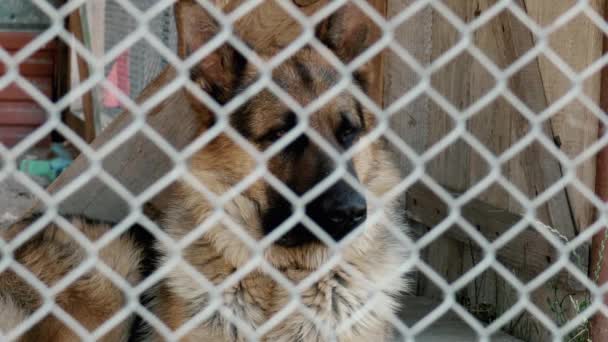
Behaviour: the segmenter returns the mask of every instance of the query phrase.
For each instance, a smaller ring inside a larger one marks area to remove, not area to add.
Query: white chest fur
[[[283,270],[282,274],[291,285],[282,285],[268,275],[255,271],[239,279],[228,276],[218,283],[215,291],[209,291],[182,272],[180,277],[174,272],[171,282],[173,290],[189,304],[191,314],[194,318],[202,312],[207,312],[201,323],[192,333],[192,337],[200,338],[213,336],[212,340],[231,341],[244,341],[254,336],[263,341],[367,341],[373,338],[377,341],[385,340],[389,334],[386,324],[386,317],[391,314],[396,303],[392,295],[400,290],[402,281],[397,280],[392,284],[379,290],[370,285],[369,279],[362,279],[360,274],[346,271],[342,269],[334,269],[316,279],[311,279],[310,271],[296,270]]]

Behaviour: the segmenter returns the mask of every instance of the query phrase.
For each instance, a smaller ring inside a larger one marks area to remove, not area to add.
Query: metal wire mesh
[[[45,300],[41,308],[12,331],[2,332],[0,339],[14,339],[50,312],[84,340],[95,340],[107,333],[128,314],[134,312],[144,317],[167,339],[176,339],[198,323],[195,319],[173,333],[137,301],[137,297],[159,277],[149,279],[134,288],[95,257],[98,252],[135,222],[141,223],[171,250],[180,250],[185,243],[171,240],[158,225],[143,214],[143,205],[149,198],[163,190],[167,182],[181,177],[220,206],[244,190],[260,177],[277,189],[297,209],[291,221],[303,221],[329,247],[339,250],[340,246],[303,213],[309,199],[319,195],[341,176],[361,193],[367,192],[346,170],[344,161],[353,156],[357,147],[341,155],[305,124],[306,117],[344,90],[351,92],[376,116],[379,125],[370,136],[385,137],[409,162],[409,173],[387,197],[393,197],[417,182],[424,183],[449,209],[447,217],[414,242],[380,213],[370,215],[369,222],[387,222],[393,235],[411,255],[397,273],[405,273],[414,268],[438,287],[444,298],[442,303],[409,328],[396,314],[390,321],[403,338],[413,340],[448,311],[453,311],[477,333],[479,340],[486,341],[526,309],[557,340],[564,340],[597,311],[608,316],[608,311],[601,301],[606,286],[598,286],[571,259],[572,254],[599,232],[607,218],[603,203],[576,175],[577,168],[607,144],[608,136],[604,136],[574,158],[567,157],[543,131],[543,123],[572,99],[578,100],[605,125],[608,121],[596,101],[583,91],[585,81],[606,65],[605,55],[583,70],[574,70],[549,46],[547,37],[575,16],[583,14],[605,34],[608,26],[588,1],[578,1],[549,26],[541,27],[515,1],[502,0],[495,3],[473,20],[465,22],[440,0],[414,1],[392,18],[386,19],[363,0],[352,0],[382,29],[383,37],[346,67],[314,37],[314,26],[346,1],[336,0],[313,16],[304,16],[291,1],[278,1],[282,9],[302,25],[302,35],[270,61],[263,61],[228,29],[217,36],[194,57],[183,61],[174,55],[174,33],[166,29],[173,24],[169,13],[173,0],[147,1],[113,0],[108,10],[129,17],[109,16],[109,20],[118,19],[120,23],[107,22],[109,47],[104,58],[97,58],[81,44],[71,39],[63,24],[64,18],[86,1],[73,0],[58,9],[41,0],[35,3],[54,23],[18,53],[12,56],[0,48],[0,59],[9,69],[0,79],[0,89],[14,82],[39,103],[47,111],[48,118],[44,125],[13,149],[0,146],[3,163],[0,178],[15,177],[43,202],[47,208],[43,216],[13,241],[0,241],[1,254],[0,269],[11,269],[40,293]],[[17,158],[52,130],[58,131],[87,156],[91,167],[57,194],[50,195],[25,176],[17,172]],[[256,64],[262,75],[249,89],[223,106],[210,100],[184,72],[195,60],[226,41],[247,56],[250,63]],[[59,205],[91,177],[97,177],[127,202],[132,210],[130,215],[100,241],[90,242],[58,213]],[[133,122],[99,150],[93,149],[61,121],[61,112],[83,93],[100,84],[109,89],[133,115]],[[39,48],[58,35],[92,66],[92,75],[57,102],[50,100],[19,73],[19,65]],[[87,252],[89,258],[58,283],[49,288],[16,261],[12,253],[51,221],[57,222]],[[54,302],[54,296],[92,266],[128,294],[128,304],[110,320],[93,331],[89,331]],[[225,118],[264,86],[296,113],[302,121],[270,150],[260,152],[248,144]],[[212,194],[189,173],[188,158],[219,132],[226,133],[254,158],[258,166],[250,177],[220,196]],[[158,102],[171,96],[179,87],[186,87],[220,118],[211,132],[206,132],[184,150],[178,151],[148,125],[146,115]],[[307,132],[312,140],[330,155],[340,167],[301,199],[269,173],[265,165],[273,153],[285,147],[302,132]],[[271,79],[270,70],[300,49],[307,42],[342,73],[343,80],[321,97],[304,108]],[[103,169],[103,158],[137,134],[143,134],[172,159],[173,172],[136,196]],[[351,72],[384,50],[389,50],[406,64],[417,78],[418,83],[387,108],[382,108],[353,84]],[[391,126],[391,115],[423,94],[454,120],[453,130],[425,151],[419,152],[408,146]],[[425,10],[430,8],[451,24],[460,37],[458,43],[429,64],[423,64],[394,39],[398,26]],[[537,38],[533,47],[509,66],[501,68],[473,43],[472,32],[488,23],[502,11],[509,11]],[[463,52],[470,54],[495,79],[495,84],[471,106],[460,109],[433,87],[431,76]],[[467,122],[482,108],[500,96],[529,121],[530,130],[515,143],[498,156],[467,130]],[[572,84],[561,99],[539,112],[530,109],[508,86],[508,80],[537,56],[541,52]],[[488,175],[458,196],[454,196],[426,172],[426,164],[456,141],[465,141],[488,165]],[[491,242],[461,215],[465,206],[492,184],[498,184],[523,207],[522,220]],[[598,209],[598,220],[571,241],[560,236],[558,231],[538,221],[535,211],[566,185],[573,187]],[[558,160],[563,176],[536,198],[530,198],[503,175],[501,166],[534,142],[539,144]],[[458,225],[481,250],[482,258],[457,280],[448,282],[422,259],[422,251],[453,225]],[[530,225],[558,251],[555,262],[531,282],[523,282],[498,260],[498,251]],[[483,324],[458,301],[458,292],[490,268],[517,290],[519,296],[512,306],[489,324]],[[530,300],[531,293],[564,269],[589,291],[591,302],[564,325],[558,324]],[[149,71],[165,60],[179,71],[174,81],[141,104],[136,104],[130,94],[123,94],[107,77],[111,61],[143,40],[146,45],[131,62],[136,69],[131,79],[134,93],[139,93],[155,75]],[[289,305],[299,306],[299,292],[307,284],[295,286],[260,256],[266,246],[291,228],[285,223],[262,241],[255,241],[219,209],[221,221],[249,248],[257,252],[257,256],[235,275],[237,279],[255,268],[262,269],[291,293]],[[229,27],[262,1],[251,0],[229,15],[210,10],[223,27]],[[246,330],[249,338],[255,339],[282,318],[277,314],[258,331]],[[166,259],[168,265],[183,261],[178,252]],[[188,274],[202,283],[209,283],[190,267]],[[375,207],[383,208],[385,198],[371,199]],[[332,262],[319,268],[320,273],[330,271]],[[194,233],[202,234],[207,229],[203,223]]]
[[[150,46],[144,42],[140,42],[129,50],[129,74],[125,76],[130,80],[130,91],[129,96],[134,99],[138,97],[146,86],[156,78],[166,65],[166,63],[160,55]],[[113,0],[106,4],[105,17],[106,24],[105,45],[108,50],[117,44],[127,35],[136,29],[137,23],[125,9]],[[172,11],[169,8],[152,20],[150,27],[151,31],[171,49],[175,51],[176,47],[175,24]],[[150,9],[155,3],[155,1],[143,0],[131,2],[136,6],[143,11]],[[108,111],[114,116],[120,112],[121,108],[109,108]],[[113,65],[106,65],[106,73],[109,74]]]

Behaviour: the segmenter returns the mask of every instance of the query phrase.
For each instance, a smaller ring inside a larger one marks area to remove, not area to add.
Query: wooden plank
[[[0,142],[6,146],[11,147],[15,145],[28,136],[38,127],[34,126],[0,126]],[[37,142],[34,146],[47,146],[50,142],[49,136]]]
[[[68,45],[61,41],[58,41],[57,47],[54,51],[54,60],[55,60],[53,73],[54,77],[53,84],[54,96],[53,100],[56,101],[66,95],[70,89],[69,85],[70,75],[70,66],[69,49]],[[71,106],[69,106],[63,110],[64,114],[70,111]]]
[[[6,50],[10,50],[14,51],[20,49],[29,43],[40,34],[37,32],[29,32],[7,31],[0,31],[0,47]],[[56,41],[51,41],[39,48],[39,51],[49,50],[53,50],[55,47]]]
[[[103,56],[105,49],[105,37],[106,31],[105,26],[106,0],[99,0],[92,2],[87,2],[86,5],[87,20],[90,24],[91,42],[91,50],[95,56]]]
[[[84,121],[71,112],[68,111],[63,114],[63,119],[62,121],[71,129],[75,132],[82,138],[84,139],[85,125]]]
[[[423,257],[426,262],[445,280],[449,283],[453,282],[463,274],[462,263],[464,252],[464,244],[450,237],[440,236],[433,242],[432,247],[424,250]],[[418,278],[419,282],[418,284],[417,295],[437,300],[442,300],[445,296],[442,290],[438,287],[429,279],[425,276],[419,274]],[[446,262],[446,256],[452,262]],[[458,260],[458,263],[453,262]],[[439,254],[437,251],[441,251]]]
[[[15,83],[11,83],[5,88],[0,91],[0,102],[9,101],[35,101],[31,96]],[[31,83],[46,96],[51,100],[52,94],[52,80],[49,78],[42,78],[37,77],[33,78],[29,78],[28,81]]]
[[[382,108],[384,101],[384,53],[382,53],[370,60],[370,74],[372,78],[370,82],[369,94],[372,99]],[[383,16],[386,17],[387,13],[387,4],[388,0],[369,0],[370,4]],[[374,27],[374,35],[380,37],[381,31],[379,27]]]
[[[602,56],[602,31],[583,15],[580,15],[549,37],[549,46],[576,71],[582,70]],[[598,134],[598,119],[584,106],[579,102],[574,102],[560,110],[552,117],[551,122],[552,134],[561,144],[560,148],[568,155],[573,157],[579,154],[596,141]],[[539,60],[539,67],[548,104],[553,103],[560,99],[565,92],[571,88],[571,82],[564,77],[548,59],[544,58]],[[525,0],[525,7],[530,17],[542,26],[546,26],[550,24],[561,14],[565,12],[571,7],[572,3],[568,1],[548,2],[541,0]],[[576,190],[569,188],[568,194],[577,228],[582,230],[594,222],[593,206]],[[595,158],[591,158],[577,168],[577,177],[592,190],[594,187],[596,166]],[[595,103],[599,103],[600,85],[600,73],[596,73],[583,83],[583,90]],[[599,13],[603,12],[605,0],[591,0],[587,4]]]
[[[602,286],[608,282],[608,252],[605,248],[606,224],[602,229],[595,234],[592,238],[590,257],[590,265],[589,276],[598,286]],[[595,193],[603,202],[608,203],[608,147],[604,147],[598,153],[596,157],[596,170]],[[591,325],[590,340],[595,341],[608,340],[608,317],[600,313],[596,313],[590,320]],[[601,77],[601,84],[599,104],[600,108],[604,111],[608,111],[608,68],[603,68],[600,73]],[[606,125],[601,124],[598,130],[598,136],[601,137],[608,132]],[[603,36],[603,53],[608,53],[608,37]],[[603,13],[604,20],[608,20],[608,8],[605,6]],[[604,295],[602,299],[604,305],[608,304],[608,296]],[[601,211],[599,209],[596,213],[597,218]]]
[[[391,126],[400,136],[404,141],[417,151],[421,151],[427,144],[429,123],[441,126],[444,122],[439,114],[439,111],[429,110],[430,103],[426,97],[420,97],[394,115],[391,121]],[[395,36],[399,43],[415,58],[424,66],[431,62],[431,48],[433,17],[431,9],[427,7],[419,12],[395,30]],[[394,55],[389,55],[385,57],[384,74],[384,107],[389,106],[408,90],[417,84],[419,77],[409,69],[403,67],[403,63]],[[417,2],[414,0],[401,0],[397,1],[389,1],[387,5],[387,17],[393,17],[403,9],[408,7]],[[401,168],[406,172],[410,170],[409,160],[401,153],[397,153],[400,159]]]
[[[532,229],[526,229],[504,247],[497,251],[498,258],[509,268],[527,269],[525,276],[530,277],[537,275],[543,271],[555,261],[558,256],[558,251],[539,233]],[[488,239],[492,241],[499,237],[521,220],[522,216],[477,200],[473,200],[462,208],[462,216],[474,226]],[[408,213],[411,218],[429,227],[434,227],[449,215],[449,208],[431,191],[420,186],[414,186],[408,190],[407,203]],[[589,245],[585,244],[576,251],[581,258],[582,264],[578,265],[585,274],[588,269],[588,257]],[[468,244],[471,240],[470,236],[460,229],[450,229],[448,235],[455,240]],[[565,274],[561,279],[566,288],[576,291],[583,290],[574,279]],[[435,257],[441,258],[442,253],[436,253]]]
[[[53,54],[55,53],[51,50],[47,50],[36,53],[31,57],[19,65],[19,74],[23,76],[30,77],[53,76],[54,66],[54,59]],[[0,77],[6,73],[6,67],[4,63],[0,62]]]
[[[92,91],[87,91],[82,97],[85,127],[84,137],[87,142],[92,142],[96,135],[95,122],[95,109]],[[81,19],[80,10],[74,10],[69,17],[69,28],[71,33],[82,43],[84,43],[83,23]],[[90,76],[89,67],[88,63],[81,57],[77,55],[78,73],[81,82],[82,81],[87,80]]]
[[[46,112],[39,106],[34,103],[28,102],[2,102],[0,105],[0,125],[4,126],[9,125],[29,125],[36,126],[46,122]]]

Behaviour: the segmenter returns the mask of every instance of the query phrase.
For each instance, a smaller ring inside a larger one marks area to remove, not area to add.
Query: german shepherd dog
[[[166,340],[170,331],[183,341],[242,341],[252,339],[267,341],[385,341],[392,337],[390,318],[398,308],[398,294],[408,290],[407,278],[398,272],[408,255],[389,227],[408,233],[396,199],[385,200],[380,206],[372,204],[399,183],[400,176],[384,141],[366,136],[376,125],[374,118],[349,91],[340,93],[308,117],[308,131],[313,131],[339,154],[362,145],[344,165],[351,181],[341,178],[305,204],[301,210],[310,220],[288,220],[298,212],[287,198],[265,180],[259,179],[220,205],[213,203],[190,182],[181,181],[161,225],[165,233],[184,246],[179,252],[165,243],[152,243],[127,232],[98,252],[96,257],[126,282],[117,285],[98,269],[90,269],[52,297],[57,309],[36,319],[32,318],[47,302],[37,290],[11,269],[0,274],[0,329],[6,333],[21,323],[30,325],[20,333],[20,340],[79,340],[79,335],[64,324],[65,313],[90,332],[103,326],[100,341],[126,341],[137,335],[140,340]],[[306,132],[296,136],[266,162],[268,172],[294,194],[301,197],[338,168],[336,160]],[[55,224],[51,224],[12,253],[14,258],[47,286],[54,285],[89,256],[84,248]],[[218,196],[224,195],[254,171],[257,160],[224,132],[213,139],[191,158],[189,169],[195,179]],[[300,124],[301,118],[267,89],[251,97],[228,118],[231,126],[254,147],[263,152]],[[191,69],[191,79],[219,103],[225,104],[261,77],[255,67],[227,43],[202,59]],[[340,81],[341,75],[316,50],[306,46],[272,71],[273,81],[304,107]],[[370,45],[372,35],[362,19],[364,15],[353,4],[347,4],[317,25],[316,35],[341,61],[350,62]],[[194,0],[180,0],[175,6],[180,56],[185,58],[209,41],[219,31],[217,22]],[[131,303],[123,286],[137,285],[146,277],[144,269],[153,260],[158,279],[140,299],[152,315],[120,311]],[[74,217],[70,222],[86,237],[95,241],[112,229],[112,225]],[[208,129],[217,123],[217,117],[191,95],[192,110],[199,112]],[[5,241],[12,241],[35,219],[23,220],[1,234]],[[252,244],[293,222],[286,232],[257,250]],[[368,70],[363,67],[352,76],[362,90],[367,91]],[[109,325],[105,321],[122,312],[123,318]],[[323,240],[329,238],[337,241],[337,248],[330,248]],[[380,212],[384,220],[372,220],[371,214]],[[323,239],[309,229],[310,225],[318,227]],[[239,229],[251,239],[241,239]],[[225,218],[216,220],[218,209]]]

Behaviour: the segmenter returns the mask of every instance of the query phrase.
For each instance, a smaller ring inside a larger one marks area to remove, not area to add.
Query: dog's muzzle
[[[335,184],[306,207],[306,214],[317,223],[321,227],[333,238],[337,241],[341,239],[366,220],[367,212],[367,207],[365,197],[345,182],[341,180]]]
[[[358,192],[344,181],[339,181],[306,206],[306,214],[312,220],[336,241],[339,241],[365,221],[367,214],[367,208],[366,201],[363,195]],[[277,244],[286,247],[295,247],[314,242],[318,242],[320,240],[305,224],[299,223],[289,229],[281,238],[276,241]],[[287,219],[294,212],[286,200],[283,206],[277,207],[266,214],[265,221],[265,229],[267,232],[271,231]]]

